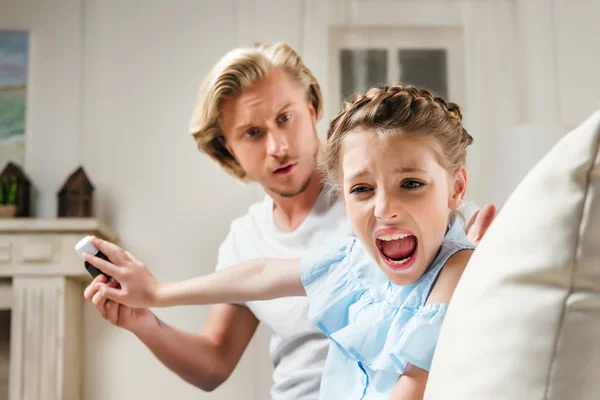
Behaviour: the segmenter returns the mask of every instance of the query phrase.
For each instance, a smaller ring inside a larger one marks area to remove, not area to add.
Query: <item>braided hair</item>
[[[466,163],[466,148],[474,141],[462,124],[462,116],[460,108],[457,104],[447,102],[443,99],[435,96],[429,91],[411,86],[395,85],[387,85],[370,89],[366,94],[356,95],[352,101],[345,102],[341,112],[331,120],[327,136],[327,140],[322,153],[321,165],[330,184],[336,186],[340,179],[340,152],[344,136],[349,132],[357,128],[371,129],[382,135],[394,135],[399,134],[436,139],[441,146],[444,157],[439,157],[442,165],[451,171]]]

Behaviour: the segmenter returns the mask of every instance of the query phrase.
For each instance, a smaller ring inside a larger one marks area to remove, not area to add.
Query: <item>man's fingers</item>
[[[124,297],[124,293],[122,289],[118,289],[105,284],[97,284],[98,292],[104,297],[110,300],[112,300],[118,303],[123,303]]]
[[[106,280],[106,276],[101,274],[102,275],[99,275],[88,285],[84,291],[84,298],[87,300],[92,300],[93,296],[95,295],[97,291],[96,287],[96,283],[104,283]]]
[[[119,288],[120,286],[119,282],[115,280],[115,279],[111,277],[111,278],[108,282],[109,287]]]
[[[481,219],[482,217],[482,223],[486,228],[486,230],[490,227],[492,223],[496,216],[497,212],[495,205],[491,204],[489,204],[483,208],[480,214],[484,216],[480,217]]]
[[[496,216],[497,211],[495,206],[493,204],[489,204],[482,208],[473,218],[472,224],[469,230],[468,236],[472,243],[477,244],[479,243],[493,222]]]
[[[111,323],[116,326],[118,321],[119,315],[119,304],[111,300],[107,300],[105,304],[106,314],[106,319]]]
[[[121,261],[129,261],[129,257],[127,255],[125,251],[118,246],[110,242],[98,238],[94,236],[91,240],[91,242],[94,246],[108,257],[112,262],[117,264]]]
[[[117,326],[119,315],[119,304],[106,298],[99,289],[98,285],[105,286],[117,291],[120,286],[118,282],[112,278],[106,283],[106,275],[98,275],[88,287],[84,290],[84,297],[92,302],[102,317]]]
[[[128,251],[125,250],[125,252],[130,259],[135,263],[139,265],[141,265],[143,264],[141,260],[140,260]]]
[[[92,255],[88,253],[84,253],[83,256],[84,260],[88,262],[106,274],[117,278],[121,277],[122,270],[118,267],[110,262],[100,258]]]
[[[107,299],[98,291],[92,298],[92,302],[103,318],[106,318],[106,311],[105,304]]]

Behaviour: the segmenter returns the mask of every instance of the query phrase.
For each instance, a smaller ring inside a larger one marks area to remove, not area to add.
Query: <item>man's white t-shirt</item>
[[[262,323],[269,327],[272,332],[270,352],[274,365],[273,384],[270,394],[271,400],[317,400],[321,378],[329,344],[327,338],[308,318],[308,303],[306,297],[289,297],[269,301],[249,302],[245,304]],[[275,224],[273,216],[273,201],[268,195],[261,201],[251,206],[247,214],[233,221],[229,233],[219,249],[217,270],[225,268],[246,260],[258,258],[302,258],[309,250],[319,247],[328,237],[354,234],[345,213],[342,203],[324,190],[319,196],[312,210],[299,227],[295,231],[287,233],[280,231]]]

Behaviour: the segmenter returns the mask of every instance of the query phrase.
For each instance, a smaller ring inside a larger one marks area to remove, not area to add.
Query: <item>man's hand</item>
[[[485,206],[475,213],[471,219],[468,223],[467,228],[467,234],[468,238],[474,245],[478,245],[481,240],[488,229],[491,225],[496,216],[497,211],[496,208],[493,204],[490,204]]]
[[[148,269],[145,264],[131,254],[112,243],[93,237],[91,243],[109,258],[110,262],[84,252],[83,259],[88,262],[118,282],[118,286],[109,284],[110,282],[95,281],[94,286],[102,297],[133,308],[144,308],[153,306],[156,298],[156,294],[159,284],[155,278]]]
[[[133,309],[108,299],[101,294],[95,286],[99,283],[106,284],[106,276],[101,274],[97,276],[91,284],[84,290],[84,297],[88,300],[92,302],[102,317],[114,325],[126,329],[135,333],[139,329],[144,326],[153,323],[153,314],[147,309]],[[109,287],[118,288],[119,284],[112,278],[107,284]]]

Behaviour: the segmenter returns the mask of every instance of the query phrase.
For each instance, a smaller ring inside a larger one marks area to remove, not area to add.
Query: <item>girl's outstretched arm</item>
[[[97,283],[97,288],[104,297],[133,308],[162,307],[181,305],[198,305],[263,300],[291,296],[302,296],[306,294],[302,284],[299,260],[259,259],[246,261],[218,272],[178,282],[159,283],[146,266],[142,262],[112,243],[94,238],[93,243],[110,261],[86,254],[83,258],[118,282],[117,287],[112,287],[105,283]]]
[[[177,305],[232,303],[249,301],[266,300],[283,297],[306,295],[301,279],[300,266],[299,260],[269,259],[257,259],[244,262],[214,273],[178,282],[160,284],[156,290],[155,306],[162,307]]]

